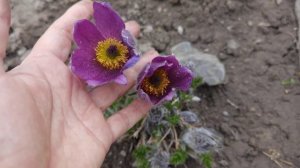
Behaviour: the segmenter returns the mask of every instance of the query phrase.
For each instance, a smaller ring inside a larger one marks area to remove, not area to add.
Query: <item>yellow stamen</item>
[[[167,72],[166,71],[162,69],[159,69],[155,71],[152,76],[148,77],[145,78],[142,82],[141,87],[144,91],[145,92],[152,95],[157,96],[161,96],[165,94],[170,83]]]
[[[99,63],[104,67],[110,70],[120,69],[127,61],[128,59],[128,54],[129,52],[127,46],[123,45],[119,40],[113,38],[109,38],[103,41],[100,41],[95,49],[96,53],[96,58]]]

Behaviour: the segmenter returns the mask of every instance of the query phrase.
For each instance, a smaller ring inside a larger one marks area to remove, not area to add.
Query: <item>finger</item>
[[[90,92],[90,94],[92,98],[98,107],[104,111],[107,107],[108,107],[117,99],[124,94],[135,85],[135,81],[136,81],[138,75],[144,66],[149,62],[156,56],[159,54],[154,50],[150,50],[152,51],[147,52],[139,61],[136,65],[129,69],[124,72],[125,76],[126,76],[128,81],[127,85],[121,85],[114,83],[110,83],[97,88]],[[105,97],[102,96],[105,95]]]
[[[3,61],[4,56],[5,58],[5,53],[7,45],[9,33],[10,23],[10,8],[9,1],[7,0],[1,0],[0,3],[0,40],[1,38],[0,47],[0,71],[4,72],[2,67]]]
[[[30,56],[57,56],[60,60],[65,61],[68,57],[70,52],[72,41],[72,32],[75,22],[81,19],[85,19],[89,18],[92,14],[93,10],[92,5],[92,0],[82,0],[74,5],[69,9],[67,10],[65,14],[55,21],[42,36],[35,45]]]
[[[107,122],[109,125],[113,134],[114,141],[132,127],[141,119],[145,116],[152,106],[152,105],[140,99],[136,99],[136,100],[132,102],[129,106],[123,109],[117,113],[108,118]]]
[[[135,21],[129,21],[125,23],[126,28],[134,37],[138,37],[140,33],[140,25]]]

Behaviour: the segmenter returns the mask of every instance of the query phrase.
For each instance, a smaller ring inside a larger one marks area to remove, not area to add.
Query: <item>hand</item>
[[[69,9],[65,14],[52,24],[42,37],[37,42],[31,52],[21,65],[10,71],[5,73],[2,66],[2,58],[0,61],[0,167],[34,167],[38,168],[47,167],[70,167],[74,168],[79,167],[100,167],[111,144],[144,116],[152,106],[138,99],[128,106],[109,118],[105,119],[102,112],[113,103],[116,99],[124,94],[135,84],[135,80],[141,68],[157,54],[155,51],[148,52],[133,68],[127,70],[125,74],[128,78],[129,82],[126,86],[122,86],[115,84],[108,84],[87,92],[81,81],[73,75],[68,67],[64,63],[69,56],[72,43],[72,31],[74,23],[80,19],[89,18],[92,13],[92,1],[81,1]],[[9,5],[7,0],[0,0],[0,58],[4,57],[5,50],[8,37],[10,14]],[[136,36],[139,34],[139,27],[137,23],[133,21],[126,23],[126,27],[130,32]]]

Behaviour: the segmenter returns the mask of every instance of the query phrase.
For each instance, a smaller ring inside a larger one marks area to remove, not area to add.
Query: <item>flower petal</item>
[[[171,68],[179,67],[180,66],[178,61],[175,56],[171,56],[173,55],[169,56],[161,56],[154,58],[152,62],[153,64],[158,63],[165,62],[166,67],[165,65],[164,69],[168,71]]]
[[[125,74],[124,76],[123,74],[119,76],[115,79],[114,80],[115,82],[122,85],[126,85],[127,83],[128,82],[126,76],[125,78]]]
[[[126,28],[124,23],[116,11],[115,11],[110,7],[105,4],[99,3],[100,2],[95,2],[93,3],[94,11],[94,16],[96,25],[98,29],[105,38],[111,38],[113,37],[119,39],[117,40],[122,40],[121,31]]]
[[[151,101],[154,105],[158,105],[167,101],[168,101],[172,100],[175,95],[176,95],[176,91],[173,89],[171,89],[167,91],[165,95],[159,97],[153,96],[149,96],[151,100]]]
[[[74,27],[74,31],[73,36],[74,40],[79,48],[96,48],[97,44],[99,41],[104,39],[103,37],[97,29],[95,25],[88,20],[84,19],[77,22]]]
[[[115,71],[107,70],[100,65],[96,60],[95,58],[95,54],[94,50],[88,49],[76,49],[73,53],[71,59],[71,66],[73,73],[74,73],[81,79],[85,81],[90,85],[92,86],[96,86],[104,84],[109,82],[120,76],[121,72],[119,71]]]
[[[192,73],[188,68],[181,66],[183,67],[173,68],[169,71],[169,77],[170,79],[173,87],[178,88],[185,91],[189,89],[191,85],[193,77]]]
[[[151,103],[153,102],[151,101],[149,95],[142,90],[143,89],[139,89],[137,93],[138,93],[139,98],[140,98],[146,102]]]
[[[136,47],[136,43],[134,38],[130,32],[128,30],[124,29],[123,29],[121,33],[122,38],[124,43],[131,47],[131,48],[135,48]]]
[[[123,68],[124,70],[129,68],[135,65],[138,61],[140,57],[139,55],[133,55],[126,63]]]

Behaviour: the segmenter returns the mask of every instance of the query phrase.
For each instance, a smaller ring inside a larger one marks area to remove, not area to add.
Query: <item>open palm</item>
[[[151,60],[155,54],[155,51],[149,52],[139,61],[137,65],[125,72],[129,82],[127,85],[122,86],[112,83],[97,88],[89,92],[86,91],[85,86],[79,79],[74,76],[64,62],[66,61],[70,53],[72,37],[72,29],[75,22],[80,19],[87,18],[92,14],[92,1],[81,1],[72,7],[48,29],[35,45],[32,51],[22,64],[6,74],[1,66],[3,60],[0,59],[0,153],[0,167],[52,167],[99,167],[102,163],[107,152],[111,144],[121,135],[125,132],[144,116],[151,106],[148,104],[138,99],[124,109],[107,119],[104,118],[102,112],[134,85],[136,77],[144,64]],[[4,56],[8,34],[10,13],[7,0],[2,0],[0,3],[0,39],[5,42],[0,44],[0,56]],[[126,27],[133,35],[138,35],[139,31],[138,25],[134,22],[127,22]]]

